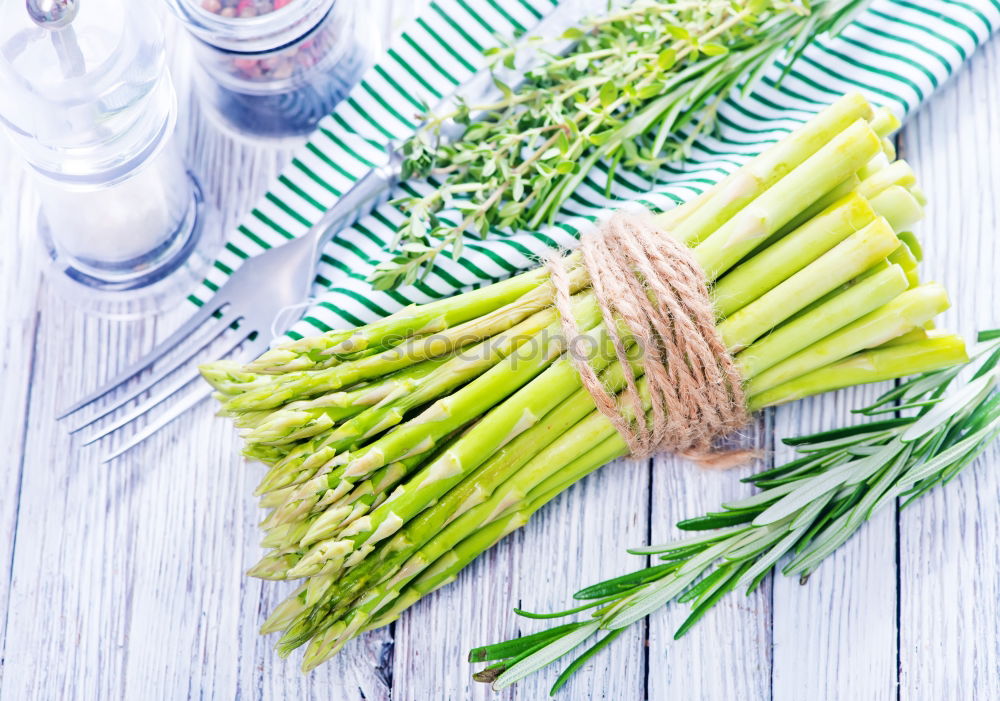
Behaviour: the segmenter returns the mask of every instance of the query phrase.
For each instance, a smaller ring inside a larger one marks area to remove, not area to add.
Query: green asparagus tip
[[[247,575],[256,578],[270,580],[282,580],[287,578],[287,573],[290,567],[294,566],[297,559],[295,555],[289,554],[277,556],[267,555],[247,571]]]

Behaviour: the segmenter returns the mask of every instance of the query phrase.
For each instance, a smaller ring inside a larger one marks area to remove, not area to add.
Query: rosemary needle
[[[692,603],[693,610],[674,636],[682,636],[727,593],[743,587],[750,594],[784,557],[781,573],[804,579],[878,511],[900,499],[900,509],[936,486],[947,482],[977,457],[1000,435],[1000,329],[979,334],[980,344],[966,365],[924,374],[903,382],[858,412],[873,417],[901,407],[916,407],[900,418],[878,419],[866,423],[787,440],[803,457],[744,479],[764,490],[752,497],[724,505],[720,510],[678,523],[682,530],[709,532],[686,540],[631,550],[635,554],[656,556],[662,563],[584,588],[573,597],[600,605],[589,619],[569,627],[565,624],[523,639],[546,641],[525,656],[522,638],[472,649],[469,661],[491,661],[489,680],[499,690],[546,666],[593,638],[598,640],[567,667],[552,689],[553,693],[566,682],[567,677],[623,629],[671,602]],[[972,376],[948,393],[962,369],[968,369]],[[579,606],[561,613],[570,616],[583,608]]]

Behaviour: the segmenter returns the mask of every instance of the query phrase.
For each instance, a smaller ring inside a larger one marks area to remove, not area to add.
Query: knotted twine
[[[608,391],[584,354],[575,351],[574,341],[582,337],[572,312],[571,293],[564,258],[554,257],[547,263],[555,291],[555,302],[572,357],[583,383],[596,405],[626,441],[632,457],[645,458],[657,452],[673,452],[711,467],[726,467],[748,459],[749,452],[717,452],[715,442],[749,422],[740,374],[717,329],[706,278],[690,249],[656,227],[651,217],[617,213],[595,232],[581,236],[580,249],[604,323],[626,381],[620,399]],[[641,361],[651,400],[650,421],[647,417],[626,344],[619,330],[619,318],[641,352]]]

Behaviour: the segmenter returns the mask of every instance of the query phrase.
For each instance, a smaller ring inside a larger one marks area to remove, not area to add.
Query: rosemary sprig
[[[983,452],[1000,433],[1000,329],[979,333],[980,346],[965,365],[918,376],[901,384],[858,412],[872,417],[891,412],[912,412],[908,416],[877,419],[863,424],[785,440],[803,455],[798,459],[744,479],[764,490],[748,498],[721,506],[721,510],[678,523],[680,529],[707,533],[669,544],[633,549],[632,554],[657,556],[662,563],[584,588],[573,595],[586,604],[555,614],[531,614],[515,609],[520,616],[555,618],[595,608],[589,619],[556,627],[532,635],[474,649],[469,653],[470,662],[493,662],[474,677],[502,689],[544,667],[596,636],[598,640],[569,665],[550,690],[554,694],[577,668],[631,624],[671,602],[692,603],[693,611],[675,633],[675,639],[683,635],[727,593],[741,587],[750,594],[784,557],[783,574],[799,576],[802,581],[879,510],[901,498],[900,509],[939,484],[946,483]],[[945,393],[964,367],[973,372],[957,391]]]
[[[579,28],[569,29],[561,39],[576,42],[566,55],[551,53],[514,88],[495,77],[501,98],[489,104],[464,104],[449,114],[425,114],[425,124],[404,146],[403,178],[430,178],[431,190],[393,200],[405,215],[391,248],[395,256],[376,267],[371,277],[377,290],[411,283],[430,270],[437,255],[450,248],[453,256],[460,256],[465,234],[487,235],[491,228],[534,229],[553,220],[562,203],[585,180],[599,161],[607,163],[607,195],[618,165],[655,172],[663,163],[685,157],[697,136],[714,128],[717,105],[737,86],[747,93],[757,77],[785,51],[787,70],[813,36],[839,30],[868,0],[641,0],[603,16],[584,20]],[[523,42],[519,45],[487,49],[491,67],[515,68],[518,51],[546,52],[541,42]],[[441,137],[443,125],[466,125],[463,135],[451,143]]]

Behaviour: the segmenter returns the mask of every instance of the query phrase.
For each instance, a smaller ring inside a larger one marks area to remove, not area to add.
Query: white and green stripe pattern
[[[699,192],[745,162],[841,94],[855,89],[904,117],[931,95],[1000,25],[1000,0],[878,0],[837,38],[825,38],[810,46],[779,86],[774,85],[784,66],[774,64],[747,98],[729,98],[719,111],[720,133],[698,140],[686,164],[663,168],[656,176],[618,169],[608,190],[600,167],[564,205],[556,225],[537,232],[494,232],[485,240],[469,236],[461,260],[444,257],[424,281],[396,291],[374,292],[365,280],[374,265],[388,256],[385,246],[402,214],[385,204],[334,238],[324,250],[314,291],[315,302],[289,335],[297,336],[366,323],[411,303],[422,303],[503,278],[528,267],[556,247],[572,247],[579,232],[608,207],[667,208]],[[206,299],[244,259],[302,234],[357,179],[365,174],[389,142],[412,134],[421,104],[435,104],[483,66],[481,50],[536,24],[559,0],[435,0],[399,37],[354,90],[321,125],[230,238],[199,295]],[[421,191],[434,183],[414,182],[401,186]]]

